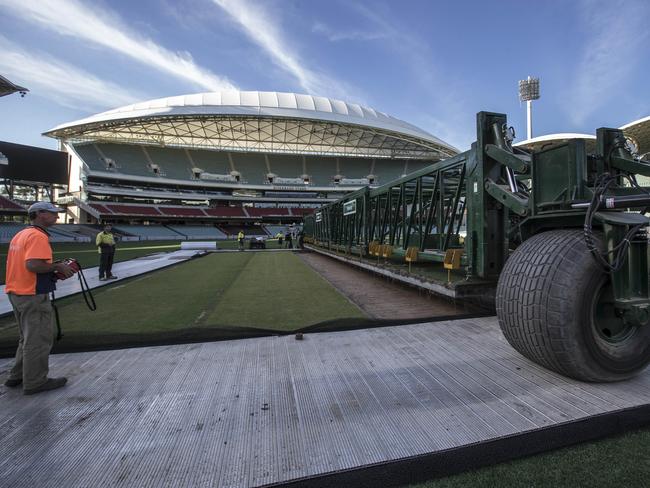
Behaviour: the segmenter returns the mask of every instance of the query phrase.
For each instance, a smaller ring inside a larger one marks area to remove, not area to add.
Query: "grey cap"
[[[56,213],[65,212],[65,209],[56,206],[49,202],[43,201],[41,202],[37,202],[31,205],[28,209],[28,213],[43,211],[47,211],[49,212]]]

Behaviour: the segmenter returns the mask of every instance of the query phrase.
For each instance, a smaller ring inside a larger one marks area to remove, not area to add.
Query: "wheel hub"
[[[634,306],[626,310],[617,309],[613,293],[613,289],[610,282],[606,282],[601,288],[594,298],[594,303],[592,309],[592,325],[598,337],[602,340],[609,343],[617,343],[626,340],[635,330],[638,324],[647,322],[650,315],[647,308],[643,309]]]

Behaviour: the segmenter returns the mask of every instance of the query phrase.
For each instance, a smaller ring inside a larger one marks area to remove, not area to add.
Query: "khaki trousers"
[[[38,387],[46,382],[49,369],[49,354],[53,344],[55,327],[53,309],[48,294],[28,295],[17,295],[9,293],[8,296],[13,308],[16,319],[18,323],[20,335],[18,347],[16,352],[15,363],[10,373],[10,379],[23,379],[23,389],[32,389]]]

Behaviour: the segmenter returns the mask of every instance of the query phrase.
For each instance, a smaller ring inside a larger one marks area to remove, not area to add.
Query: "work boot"
[[[22,385],[22,379],[7,379],[4,384],[6,386],[11,388],[19,386],[21,383]]]
[[[31,389],[25,389],[23,392],[24,395],[30,395],[41,392],[56,389],[64,386],[67,382],[67,378],[62,377],[60,378],[47,378],[46,382],[39,386],[35,388]]]
[[[105,281],[109,278],[104,277],[100,277],[99,280],[100,281]]]
[[[118,279],[118,277],[114,275],[111,274],[111,275],[107,277],[108,280],[117,279]]]

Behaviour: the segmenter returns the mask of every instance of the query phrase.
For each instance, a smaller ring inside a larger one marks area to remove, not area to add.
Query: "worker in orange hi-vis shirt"
[[[61,387],[66,384],[67,378],[48,378],[49,366],[49,354],[54,340],[54,312],[48,295],[55,289],[54,271],[66,278],[74,274],[73,268],[63,263],[53,263],[53,256],[47,229],[56,223],[59,212],[65,211],[49,202],[37,202],[28,208],[31,225],[14,236],[9,246],[6,269],[6,283],[5,290],[12,305],[19,328],[20,337],[16,355],[15,363],[5,384],[9,387],[16,387],[23,384],[23,393],[28,395]]]

